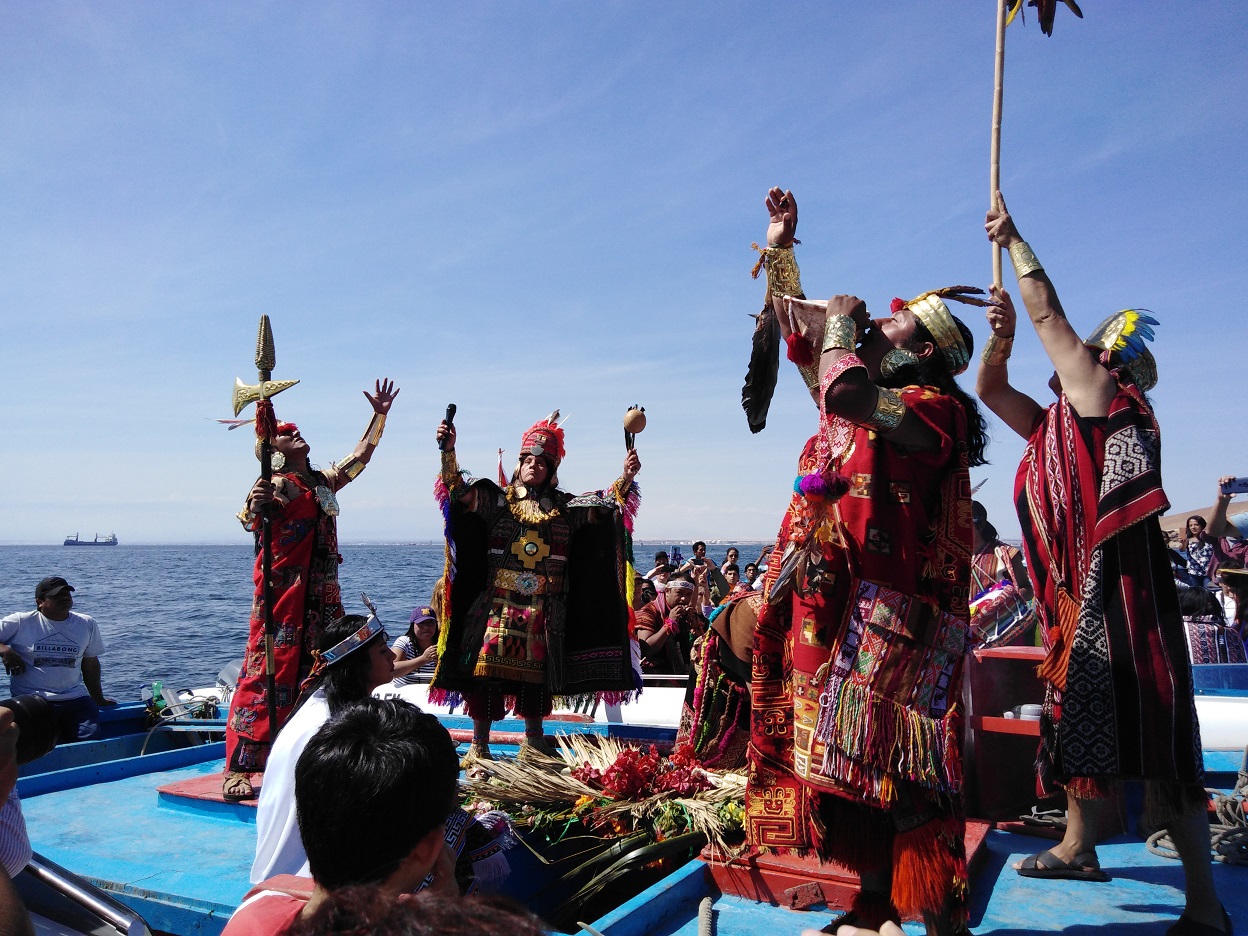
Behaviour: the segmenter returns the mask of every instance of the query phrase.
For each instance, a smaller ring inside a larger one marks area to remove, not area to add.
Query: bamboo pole
[[[1000,188],[1000,150],[1002,117],[1006,19],[1007,0],[996,0],[997,10],[994,93],[991,141],[990,170],[990,206],[995,206],[997,193]],[[992,242],[993,281],[998,287],[1002,286],[1002,264],[1001,249]]]

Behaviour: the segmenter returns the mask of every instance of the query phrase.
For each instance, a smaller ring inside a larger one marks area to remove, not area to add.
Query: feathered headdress
[[[1157,385],[1158,377],[1156,362],[1145,343],[1154,340],[1153,327],[1160,324],[1144,309],[1127,309],[1115,313],[1106,318],[1084,341],[1085,346],[1101,351],[1102,362],[1112,369],[1125,371],[1131,380],[1141,392],[1147,392]]]
[[[536,423],[523,434],[519,455],[532,454],[552,461],[553,468],[557,468],[565,455],[564,431],[559,424],[560,414],[556,409],[549,417]]]

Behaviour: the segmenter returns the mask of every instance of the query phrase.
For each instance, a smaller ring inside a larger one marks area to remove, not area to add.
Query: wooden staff
[[[235,417],[248,403],[256,402],[256,429],[260,444],[261,479],[269,484],[272,478],[272,434],[275,429],[271,406],[267,401],[273,396],[296,384],[297,380],[273,381],[271,375],[276,363],[273,337],[268,315],[262,315],[260,320],[255,361],[258,372],[258,383],[250,387],[236,379],[233,401]],[[266,668],[266,706],[271,741],[275,738],[278,728],[275,653],[275,624],[273,612],[272,575],[271,509],[267,507],[258,514],[261,527],[262,591]]]
[[[1006,24],[1007,20],[1007,0],[996,0],[997,7],[994,94],[991,140],[990,171],[990,208],[996,204],[996,194],[1000,189],[1000,151],[1003,98],[1003,90]],[[991,244],[994,282],[998,287],[1002,287],[1002,262],[1001,249],[995,244]]]

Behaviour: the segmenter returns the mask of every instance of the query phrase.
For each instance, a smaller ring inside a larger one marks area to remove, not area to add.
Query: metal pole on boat
[[[261,479],[268,483],[272,478],[272,442],[276,432],[276,420],[270,401],[271,397],[296,384],[298,380],[273,381],[271,376],[276,360],[271,325],[267,314],[260,317],[255,360],[258,373],[258,385],[252,386],[244,385],[241,380],[236,380],[233,402],[236,417],[248,403],[256,402],[256,432],[260,445]],[[276,735],[278,728],[275,650],[275,624],[273,612],[271,510],[265,509],[259,513],[261,528],[262,592],[266,678],[266,703],[270,740]]]

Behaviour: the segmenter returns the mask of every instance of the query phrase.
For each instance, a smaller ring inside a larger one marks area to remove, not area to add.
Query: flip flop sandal
[[[1100,869],[1095,853],[1091,851],[1078,854],[1069,864],[1056,857],[1049,849],[1024,859],[1017,873],[1021,876],[1044,879],[1065,879],[1106,882],[1111,878]]]
[[[1167,936],[1233,936],[1233,925],[1228,913],[1223,906],[1223,928],[1219,929],[1190,919],[1185,915],[1181,916],[1178,921],[1167,930]]]
[[[255,798],[256,794],[253,786],[246,774],[238,772],[226,772],[223,776],[222,798],[227,802],[238,802]]]
[[[1019,817],[1020,821],[1029,826],[1051,828],[1065,830],[1067,826],[1067,818],[1065,812],[1059,809],[1047,810],[1041,810],[1032,806],[1032,811]]]

